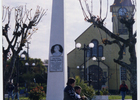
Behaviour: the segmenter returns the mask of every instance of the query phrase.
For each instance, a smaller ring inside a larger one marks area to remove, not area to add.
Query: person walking
[[[13,94],[14,86],[11,81],[10,82],[7,87],[8,93],[8,100],[9,100],[9,99],[11,95],[12,100],[13,100]]]
[[[75,92],[74,89],[75,83],[75,79],[73,78],[69,78],[67,82],[67,85],[64,89],[64,99],[62,100],[83,100],[77,97]]]
[[[126,99],[125,98],[126,92],[128,91],[128,87],[125,83],[125,81],[122,81],[122,85],[121,83],[119,90],[119,94],[120,92],[122,96],[122,100]]]
[[[15,96],[17,96],[17,100],[19,100],[19,84],[17,82],[15,85],[13,98],[15,99]]]

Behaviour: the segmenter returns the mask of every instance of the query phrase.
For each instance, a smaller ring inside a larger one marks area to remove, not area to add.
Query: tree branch
[[[130,73],[131,71],[131,66],[128,64],[122,61],[114,59],[114,63],[115,62],[125,68],[129,70]]]
[[[103,21],[105,21],[101,19],[94,16],[95,17],[90,17],[92,18],[87,20],[88,22],[92,22],[93,24],[94,25],[101,29],[112,38],[113,38],[124,43],[126,43],[126,40],[122,38],[117,35],[116,35],[111,32],[105,27],[103,25]]]
[[[105,45],[109,44],[110,45],[114,43],[118,45],[120,49],[121,50],[117,53],[119,54],[118,60],[122,60],[123,58],[123,54],[125,47],[124,43],[122,46],[121,43],[117,40],[110,41],[106,39],[103,39],[102,41]]]

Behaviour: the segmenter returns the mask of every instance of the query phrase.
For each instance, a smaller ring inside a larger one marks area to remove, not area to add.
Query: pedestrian
[[[15,99],[15,96],[17,96],[17,100],[19,100],[19,84],[17,82],[15,85],[13,98]]]
[[[76,96],[75,90],[74,92],[75,80],[74,78],[69,78],[67,82],[67,85],[64,90],[64,99],[62,100],[82,100],[80,99]]]
[[[125,83],[125,81],[122,81],[122,85],[121,83],[119,90],[119,94],[120,92],[122,96],[122,100],[126,99],[125,98],[126,92],[128,91],[128,87]]]
[[[7,87],[8,93],[8,100],[9,100],[10,96],[12,99],[13,100],[13,94],[14,86],[10,80],[10,84],[9,82]]]
[[[80,96],[82,88],[79,86],[75,86],[74,89],[76,93],[76,96],[82,100],[88,100],[86,96]]]

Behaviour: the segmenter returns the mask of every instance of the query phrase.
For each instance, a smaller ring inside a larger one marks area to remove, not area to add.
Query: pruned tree
[[[3,43],[7,45],[3,45],[3,79],[4,89],[5,91],[5,87],[8,81],[11,80],[12,75],[15,67],[15,63],[16,59],[18,56],[20,52],[23,48],[24,47],[26,42],[28,42],[31,37],[38,29],[36,27],[40,21],[43,16],[45,15],[47,10],[40,8],[42,7],[37,6],[36,10],[33,17],[32,16],[32,9],[28,10],[26,7],[26,5],[24,6],[20,6],[11,8],[9,7],[3,6],[2,17],[2,29],[3,39]],[[11,62],[10,60],[10,66],[6,67],[7,63],[7,62],[10,58]]]
[[[100,3],[100,12],[99,10],[100,15],[99,16],[95,16],[93,12],[93,6],[94,0],[79,0],[84,16],[86,21],[92,23],[93,23],[94,26],[101,29],[102,30],[109,36],[114,40],[111,41],[107,39],[102,39],[102,42],[106,45],[110,45],[114,44],[114,43],[118,45],[120,49],[118,53],[119,55],[119,57],[118,58],[114,58],[114,62],[126,68],[130,73],[130,80],[131,86],[132,100],[137,100],[137,60],[135,48],[136,42],[136,31],[133,35],[133,24],[135,23],[134,16],[136,9],[135,8],[134,12],[130,13],[131,17],[128,17],[127,12],[123,17],[119,17],[119,21],[127,27],[129,36],[127,37],[129,38],[125,39],[121,37],[117,34],[115,34],[110,31],[105,27],[104,22],[107,16],[104,18],[101,17],[102,13],[102,0],[97,1]],[[127,48],[129,49],[130,59],[130,64],[126,64],[128,63],[122,61],[123,57],[123,52],[125,48]],[[136,5],[136,1],[132,0],[134,5],[134,2]],[[107,2],[108,5],[108,0],[106,0]],[[123,0],[119,1],[122,2],[123,2]]]

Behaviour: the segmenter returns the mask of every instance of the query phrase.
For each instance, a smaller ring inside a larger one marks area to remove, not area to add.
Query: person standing
[[[9,99],[11,95],[12,100],[13,100],[13,94],[14,86],[11,81],[10,82],[7,87],[8,93],[8,100],[9,100]]]
[[[81,99],[77,97],[75,92],[74,89],[75,83],[75,79],[73,78],[69,78],[67,82],[67,85],[64,89],[64,99],[62,100],[81,100]]]
[[[19,100],[19,84],[17,82],[15,85],[13,98],[15,98],[16,95],[18,100]]]
[[[126,92],[128,91],[128,87],[125,83],[125,81],[122,81],[122,85],[121,83],[119,90],[119,94],[120,92],[122,96],[122,100],[126,99],[125,98]]]

